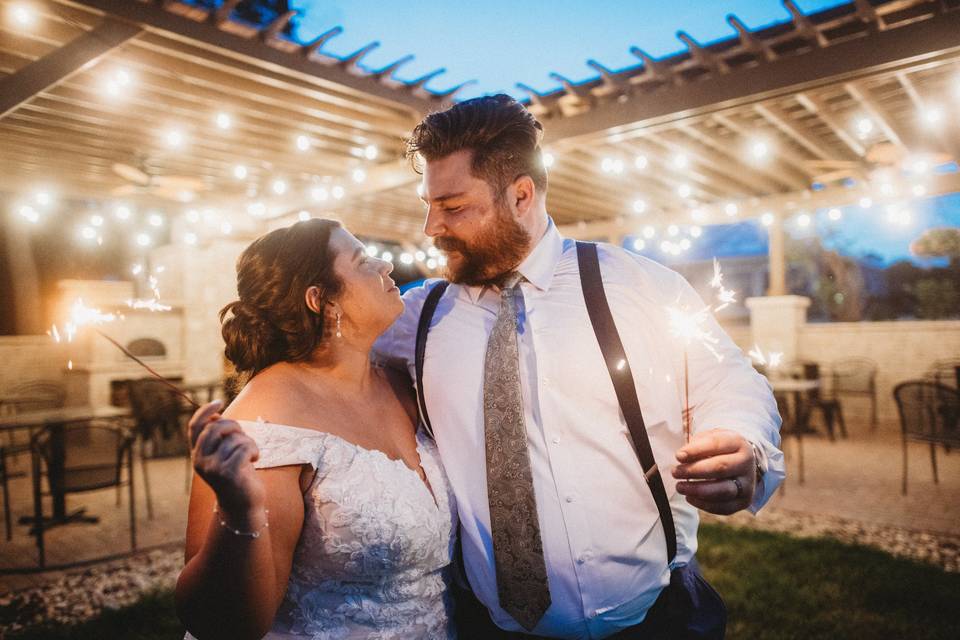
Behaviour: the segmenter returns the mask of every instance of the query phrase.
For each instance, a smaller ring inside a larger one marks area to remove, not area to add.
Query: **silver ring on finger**
[[[735,499],[740,499],[743,495],[743,487],[741,481],[737,478],[731,478],[736,488],[736,492]]]

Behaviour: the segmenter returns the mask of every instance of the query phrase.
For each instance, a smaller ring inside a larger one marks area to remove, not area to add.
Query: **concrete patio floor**
[[[939,484],[933,484],[929,448],[920,444],[909,444],[909,490],[906,496],[901,494],[901,444],[894,425],[884,425],[874,434],[866,429],[851,429],[851,438],[832,442],[823,436],[804,437],[805,483],[799,483],[796,442],[789,436],[784,443],[788,473],[787,485],[770,500],[768,518],[778,511],[827,519],[833,518],[953,538],[960,536],[960,450],[946,454],[938,448]],[[99,524],[71,524],[50,530],[46,537],[48,565],[76,563],[126,553],[130,551],[126,491],[118,508],[113,489],[67,497],[68,511],[85,505],[87,512],[101,517]],[[138,547],[142,550],[154,548],[176,549],[183,543],[186,519],[185,463],[183,459],[162,459],[149,461],[154,505],[154,519],[147,518],[144,488],[138,463],[136,477]],[[29,477],[11,479],[10,485],[14,527],[13,541],[0,540],[0,594],[43,584],[65,575],[62,570],[37,571],[37,555],[34,539],[28,535],[27,526],[15,524],[18,517],[33,513]],[[756,524],[761,525],[765,514],[761,511]],[[750,515],[738,514],[737,519],[750,519]]]

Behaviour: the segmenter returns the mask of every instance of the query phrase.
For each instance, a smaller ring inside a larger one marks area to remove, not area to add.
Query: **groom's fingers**
[[[746,444],[746,440],[735,432],[723,429],[715,429],[694,435],[691,441],[678,450],[676,456],[679,462],[686,463],[705,458],[726,454],[732,454],[739,450]]]
[[[750,469],[751,457],[746,456],[743,452],[738,451],[734,453],[715,456],[698,460],[688,464],[681,464],[673,469],[673,477],[680,479],[689,479],[706,480],[718,478],[727,478],[744,474]]]

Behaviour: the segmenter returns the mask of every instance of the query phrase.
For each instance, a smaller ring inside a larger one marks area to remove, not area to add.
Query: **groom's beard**
[[[517,267],[530,249],[531,239],[530,235],[510,213],[506,207],[496,204],[497,217],[489,226],[478,233],[468,242],[458,238],[442,236],[435,239],[434,243],[437,248],[447,253],[448,260],[443,273],[444,277],[451,282],[473,286],[495,284],[501,276]]]

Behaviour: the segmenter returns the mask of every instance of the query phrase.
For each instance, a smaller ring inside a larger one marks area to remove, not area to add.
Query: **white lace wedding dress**
[[[262,422],[238,421],[261,449],[256,468],[308,463],[317,471],[304,496],[305,517],[286,593],[267,638],[271,640],[366,640],[455,638],[448,589],[448,567],[452,558],[456,518],[455,503],[435,445],[422,431],[417,435],[419,456],[433,494],[415,471],[381,452],[362,448],[334,435],[303,428]]]

